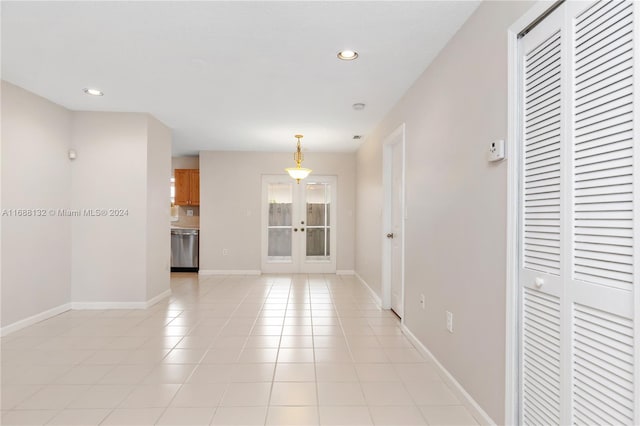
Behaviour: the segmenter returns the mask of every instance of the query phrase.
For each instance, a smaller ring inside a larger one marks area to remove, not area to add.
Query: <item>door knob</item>
[[[543,286],[544,282],[544,280],[542,278],[538,277],[536,277],[534,281],[534,283],[535,287],[539,289],[540,288]]]
[[[293,229],[295,233],[296,232],[299,230],[296,228]]]
[[[302,231],[300,232],[304,232],[305,229],[303,228],[299,229]]]
[[[386,237],[390,239],[393,239],[394,237],[394,233],[389,233],[385,235],[387,236]]]

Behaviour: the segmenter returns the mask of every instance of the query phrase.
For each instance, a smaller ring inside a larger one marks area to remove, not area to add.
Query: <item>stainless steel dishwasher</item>
[[[195,229],[175,228],[171,228],[171,271],[178,272],[194,272],[198,271],[199,265],[199,230]]]

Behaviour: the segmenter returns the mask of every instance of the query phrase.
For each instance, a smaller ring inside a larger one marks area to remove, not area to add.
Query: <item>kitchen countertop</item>
[[[199,227],[197,226],[183,226],[171,225],[171,229],[192,229],[199,230]]]

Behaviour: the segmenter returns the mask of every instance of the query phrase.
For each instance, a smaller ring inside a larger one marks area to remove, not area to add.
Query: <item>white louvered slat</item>
[[[525,59],[524,68],[525,75],[524,148],[525,153],[524,206],[524,240],[523,253],[524,267],[531,270],[558,275],[560,270],[560,138],[561,119],[560,86],[560,33],[556,32],[530,51]]]
[[[601,188],[612,188],[616,190],[623,186],[629,191],[632,187],[633,177],[625,170],[621,170],[610,174],[609,176],[605,176],[599,177],[596,181],[586,180],[576,180],[574,183],[574,188],[579,190]]]
[[[536,124],[546,120],[553,119],[556,115],[554,111],[559,105],[559,98],[554,98],[549,102],[538,109],[532,112],[531,110],[526,122],[528,124]]]
[[[629,85],[628,77],[633,76],[633,68],[630,66],[618,72],[614,79],[607,75],[607,78],[601,79],[593,79],[590,85],[585,85],[576,90],[576,103],[579,104],[582,102],[596,98],[604,94],[620,90]]]
[[[588,253],[598,253],[598,256],[602,259],[606,259],[607,262],[613,264],[625,264],[629,262],[631,255],[627,254],[609,253],[602,252],[599,250],[589,250],[581,249],[585,254],[585,259],[594,259]]]
[[[605,105],[612,105],[614,102],[620,105],[631,102],[631,97],[628,91],[629,88],[628,81],[623,80],[617,82],[613,87],[609,86],[605,92],[604,90],[598,91],[600,96],[591,96],[591,92],[588,92],[583,96],[578,99],[576,103],[579,108],[586,110],[592,110],[595,108]]]
[[[583,236],[592,235],[618,237],[622,234],[631,240],[624,245],[628,247],[633,244],[633,193],[631,189],[633,165],[633,73],[628,73],[621,79],[615,70],[632,68],[633,25],[632,6],[631,2],[612,2],[607,4],[598,3],[578,17],[575,30],[576,42],[575,62],[576,98],[574,124],[575,137],[574,156],[574,278],[596,284],[631,290],[633,282],[633,256],[620,254],[619,246],[601,241],[598,245],[598,250],[584,250],[582,243],[586,242]],[[606,95],[596,97],[585,94],[590,90],[586,87],[595,74],[600,81],[612,83]],[[611,177],[617,177],[619,182],[613,182]]]
[[[609,170],[609,175],[592,174],[591,176],[582,175],[580,180],[576,177],[574,184],[574,188],[585,192],[577,195],[577,197],[586,196],[593,193],[596,193],[600,195],[607,193],[610,191],[619,192],[629,192],[632,188],[632,184],[633,176],[630,175],[628,168],[620,168]]]
[[[526,123],[535,122],[540,119],[545,119],[555,114],[555,109],[559,107],[560,102],[560,98],[552,93],[551,95],[544,99],[544,101],[529,106],[528,111],[529,114],[527,118]]]
[[[524,353],[523,370],[524,406],[523,414],[527,424],[559,424],[560,416],[559,398],[560,394],[560,305],[557,297],[543,294],[525,289],[524,294],[524,326],[523,347]]]
[[[619,263],[608,261],[603,261],[599,259],[598,260],[599,254],[591,254],[589,258],[589,253],[586,253],[584,257],[576,257],[575,263],[576,261],[577,268],[588,269],[593,271],[596,273],[604,271],[607,271],[607,277],[614,279],[629,279],[633,271],[632,267],[626,263],[620,262]],[[623,261],[627,259],[619,259]]]
[[[633,321],[604,311],[576,304],[573,312],[574,324],[574,384],[573,388],[574,408],[576,419],[584,419],[580,422],[587,424],[633,424],[633,357],[634,353],[633,338]]]
[[[631,230],[627,228],[599,227],[593,227],[587,226],[583,227],[575,226],[575,240],[579,242],[586,238],[598,236],[603,244],[605,244],[603,240],[609,237],[621,244],[628,245],[632,245],[633,235]],[[621,240],[622,237],[626,240]]]
[[[595,126],[599,123],[605,123],[610,124],[612,119],[617,117],[621,120],[629,120],[633,109],[631,101],[631,92],[620,97],[607,102],[605,99],[595,100],[581,105],[580,110],[584,112],[579,115],[580,119],[576,120],[577,128],[581,130],[581,126],[587,126],[595,121]]]

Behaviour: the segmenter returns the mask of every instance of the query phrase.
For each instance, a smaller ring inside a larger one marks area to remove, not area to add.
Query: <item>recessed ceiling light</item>
[[[86,94],[94,96],[103,96],[104,94],[103,92],[97,89],[93,88],[84,88],[83,90]]]
[[[352,106],[353,109],[359,111],[364,109],[365,108],[365,104],[363,103],[354,103]]]
[[[337,57],[342,60],[348,61],[356,59],[359,55],[356,51],[348,50],[343,50],[339,52],[338,51]]]

